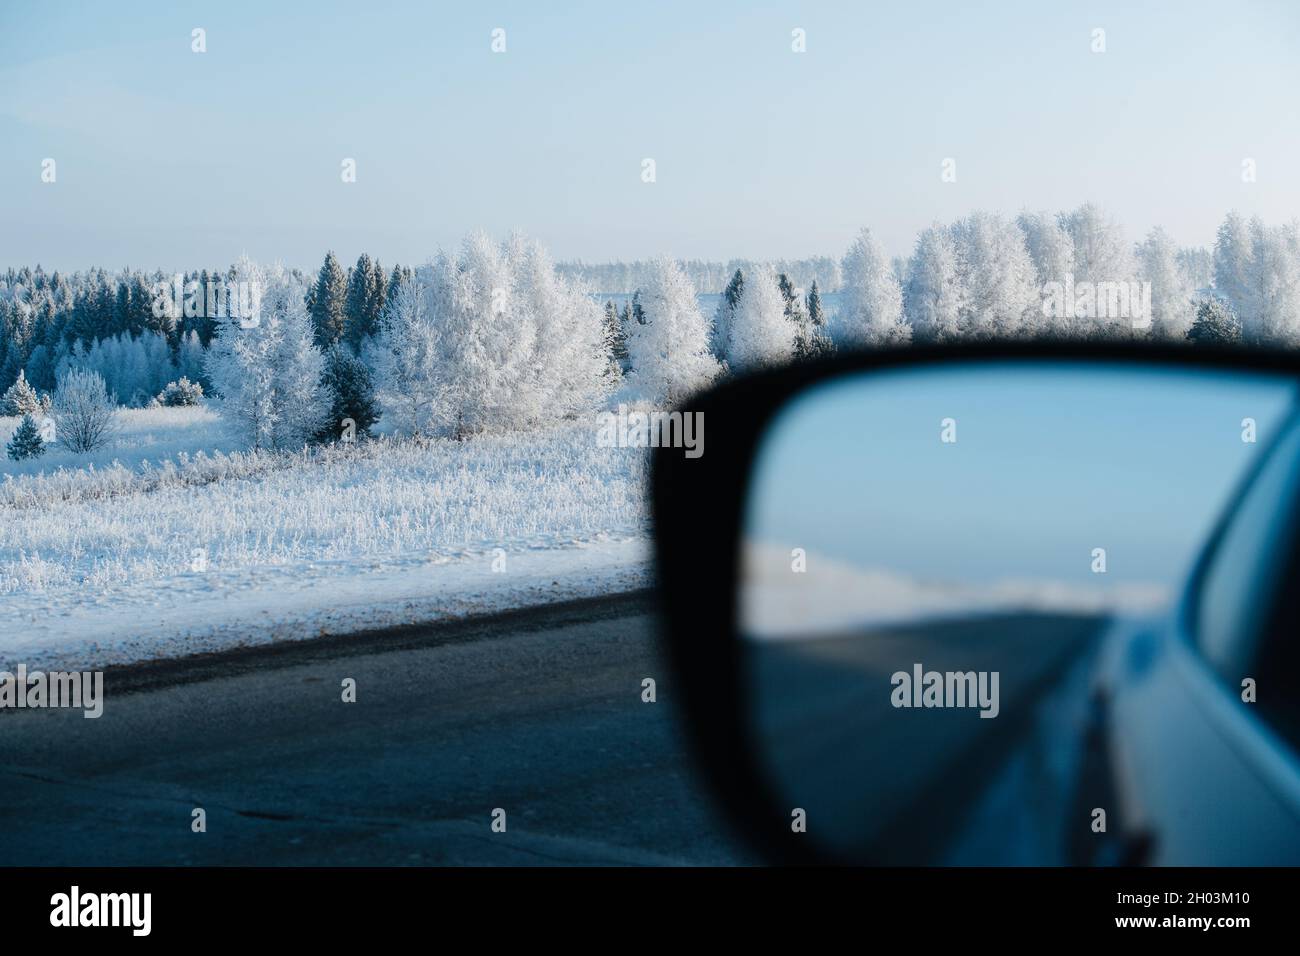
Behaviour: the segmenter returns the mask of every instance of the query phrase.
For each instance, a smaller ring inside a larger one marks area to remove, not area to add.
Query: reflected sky
[[[1249,461],[1272,439],[1296,396],[1293,384],[1280,377],[1068,363],[1020,363],[938,367],[856,375],[812,389],[781,412],[758,451],[746,518],[747,540],[808,550],[859,567],[883,567],[924,580],[949,580],[975,584],[1015,578],[1048,579],[1088,585],[1099,583],[1091,570],[1092,548],[1106,548],[1108,584],[1130,581],[1177,586]],[[1242,421],[1255,419],[1258,443],[1242,442]],[[941,442],[942,421],[955,419],[956,442]]]

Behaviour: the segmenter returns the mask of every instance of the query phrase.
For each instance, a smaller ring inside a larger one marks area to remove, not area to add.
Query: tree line
[[[201,270],[178,276],[98,269],[67,275],[35,268],[10,269],[0,277],[0,413],[37,413],[73,371],[97,375],[109,401],[119,405],[191,404],[206,393],[253,446],[282,447],[335,438],[350,427],[363,437],[385,411],[400,433],[468,435],[483,430],[530,425],[575,414],[625,383],[649,400],[674,401],[727,370],[816,357],[838,348],[979,338],[1076,337],[1295,345],[1300,339],[1300,234],[1295,223],[1275,227],[1232,213],[1223,219],[1212,250],[1181,248],[1159,227],[1136,244],[1096,205],[1007,218],[984,211],[921,231],[909,256],[889,259],[871,231],[863,229],[837,264],[839,307],[825,308],[816,278],[807,289],[769,263],[734,268],[713,315],[701,315],[695,281],[682,263],[661,259],[638,265],[638,286],[622,310],[598,303],[582,278],[554,265],[540,246],[517,235],[497,244],[479,233],[422,266],[385,268],[366,253],[346,269],[331,251],[314,275],[242,259],[226,270]],[[260,322],[247,329],[221,300],[236,285],[259,288]],[[1110,314],[1117,286],[1139,314]],[[159,309],[159,286],[176,288],[175,303]],[[1066,289],[1064,309],[1045,290]]]

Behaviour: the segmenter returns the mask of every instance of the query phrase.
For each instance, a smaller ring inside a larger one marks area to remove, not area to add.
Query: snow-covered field
[[[647,582],[645,451],[597,447],[594,419],[521,434],[416,443],[387,440],[293,454],[238,452],[225,444],[213,413],[202,409],[120,411],[119,444],[81,469],[67,453],[52,453],[32,463],[5,463],[0,502],[0,664],[72,666],[187,654],[237,644],[314,636],[633,588]],[[0,418],[0,436],[7,438],[17,421]]]
[[[132,469],[145,461],[157,461],[181,454],[195,454],[201,451],[232,451],[241,446],[220,427],[220,419],[215,411],[203,407],[171,408],[122,409],[116,415],[116,433],[112,442],[107,448],[92,454],[75,454],[55,445],[39,457],[17,462],[0,453],[0,479],[56,472],[61,468],[74,471],[92,467],[99,471],[116,461]],[[21,418],[0,416],[0,445],[8,443]]]

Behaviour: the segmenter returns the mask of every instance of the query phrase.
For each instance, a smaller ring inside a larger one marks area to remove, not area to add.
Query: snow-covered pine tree
[[[740,301],[744,285],[744,273],[738,268],[734,272],[723,291],[722,297],[715,312],[712,333],[712,350],[719,360],[725,361],[729,357],[730,335],[733,315]]]
[[[384,298],[385,307],[402,283],[414,281],[415,273],[411,267],[396,265],[387,281]],[[382,323],[383,310],[381,310],[380,317]]]
[[[41,412],[43,407],[37,392],[27,381],[24,370],[20,370],[17,379],[4,394],[0,401],[0,414],[11,416],[37,414]]]
[[[807,312],[810,324],[817,329],[826,325],[826,318],[817,281],[813,279],[807,297]]]
[[[659,258],[652,263],[645,283],[638,291],[637,302],[643,312],[644,324],[634,321],[629,327],[628,348],[633,370],[632,379],[648,399],[676,404],[709,383],[722,370],[710,351],[708,323],[700,312],[693,286],[679,265],[673,260]]]
[[[156,398],[157,403],[164,407],[188,407],[201,405],[203,397],[203,388],[199,383],[190,381],[187,377],[183,377],[168,384]]]
[[[793,358],[796,327],[787,316],[787,303],[777,275],[770,266],[762,265],[751,270],[741,292],[738,303],[731,316],[729,359],[734,368],[740,370],[780,364]]]
[[[1212,295],[1204,297],[1196,303],[1196,316],[1186,334],[1186,339],[1196,345],[1217,346],[1236,344],[1240,343],[1242,335],[1241,325],[1230,306],[1220,298]]]
[[[41,435],[40,428],[32,414],[25,414],[6,447],[8,457],[13,460],[18,461],[41,456],[45,450],[45,445]]]
[[[604,333],[612,362],[616,364],[620,372],[626,372],[628,368],[628,355],[626,343],[626,331],[618,309],[613,300],[607,300],[603,316]]]
[[[834,350],[826,328],[827,321],[817,282],[814,279],[806,297],[806,319],[796,334],[795,349],[795,359],[806,361],[830,355]]]

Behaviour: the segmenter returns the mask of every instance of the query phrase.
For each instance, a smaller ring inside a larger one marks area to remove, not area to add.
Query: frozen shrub
[[[182,377],[178,380],[170,382],[157,397],[156,401],[160,405],[167,407],[186,407],[200,405],[203,398],[203,390],[201,385],[191,381],[186,377]]]
[[[115,421],[115,407],[108,395],[104,380],[98,373],[75,369],[66,373],[59,382],[53,401],[53,411],[59,442],[76,454],[93,451],[105,445],[113,435]]]

